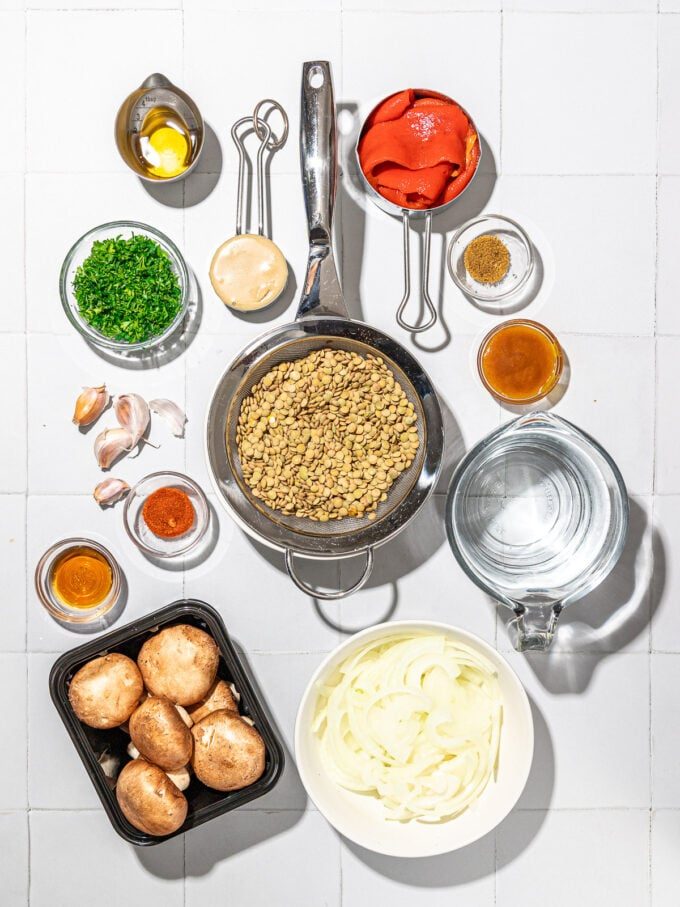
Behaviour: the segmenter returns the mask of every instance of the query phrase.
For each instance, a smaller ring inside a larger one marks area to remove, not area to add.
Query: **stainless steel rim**
[[[440,406],[433,385],[415,358],[391,337],[363,323],[347,319],[309,317],[276,329],[250,344],[229,366],[218,381],[211,398],[206,425],[206,455],[213,484],[220,499],[241,526],[266,544],[280,550],[289,549],[309,557],[350,557],[363,550],[383,544],[399,532],[413,518],[433,489],[440,471],[443,448],[443,430]],[[339,531],[337,535],[317,536],[288,529],[268,516],[248,501],[233,470],[226,444],[227,420],[232,399],[256,365],[280,347],[311,337],[319,337],[321,346],[324,337],[355,340],[371,348],[404,373],[418,395],[423,412],[424,452],[422,466],[413,486],[403,500],[382,519],[354,532]]]

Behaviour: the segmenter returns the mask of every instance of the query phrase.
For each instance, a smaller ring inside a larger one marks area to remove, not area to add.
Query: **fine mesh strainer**
[[[232,516],[244,530],[272,548],[285,551],[287,572],[300,589],[318,598],[331,599],[343,597],[360,588],[369,577],[373,562],[373,549],[399,533],[421,507],[433,489],[441,464],[443,437],[441,412],[432,383],[414,357],[392,338],[360,322],[350,320],[340,289],[331,246],[332,215],[336,184],[336,128],[330,67],[327,62],[312,62],[303,65],[301,124],[301,163],[310,239],[308,266],[296,322],[272,330],[246,347],[221,377],[214,392],[207,418],[207,457],[215,488]],[[414,406],[420,443],[415,459],[389,489],[387,499],[377,510],[375,518],[348,518],[322,523],[277,512],[252,495],[243,478],[236,443],[236,427],[242,401],[259,379],[279,362],[298,359],[324,347],[382,357]],[[348,557],[364,552],[367,562],[361,578],[348,590],[330,591],[312,589],[296,574],[293,561],[296,554],[315,559]]]

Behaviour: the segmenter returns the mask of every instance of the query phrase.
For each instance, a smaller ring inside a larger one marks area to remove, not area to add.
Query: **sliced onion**
[[[502,701],[496,670],[488,660],[472,648],[441,635],[411,633],[370,642],[348,658],[320,688],[312,729],[318,738],[322,763],[331,778],[345,789],[374,795],[381,799],[390,818],[397,820],[439,821],[457,816],[482,794],[494,774],[498,758],[502,717]]]

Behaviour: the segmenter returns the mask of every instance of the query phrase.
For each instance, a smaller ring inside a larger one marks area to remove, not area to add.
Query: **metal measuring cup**
[[[355,161],[364,190],[373,203],[380,209],[393,216],[401,216],[403,229],[404,287],[404,294],[397,309],[396,320],[400,327],[411,333],[420,333],[427,330],[437,322],[437,312],[429,294],[429,270],[432,224],[432,216],[449,209],[465,192],[478,172],[482,154],[479,133],[473,120],[465,108],[449,96],[429,89],[415,88],[414,92],[418,95],[436,98],[455,104],[461,109],[478,136],[479,148],[479,157],[473,175],[459,195],[444,204],[428,209],[414,209],[401,207],[386,199],[373,188],[364,174],[359,156],[359,145],[368,121],[376,110],[385,100],[398,92],[389,93],[374,106],[365,119],[359,132],[354,151]],[[429,317],[422,325],[411,325],[404,319],[403,314],[411,294],[410,255],[410,220],[425,220],[424,245],[420,279],[422,299]]]

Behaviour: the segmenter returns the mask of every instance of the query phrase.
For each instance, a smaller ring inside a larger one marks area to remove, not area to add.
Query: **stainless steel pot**
[[[287,571],[297,586],[309,595],[325,599],[338,599],[362,587],[371,573],[374,549],[396,535],[413,518],[432,492],[440,469],[443,446],[442,415],[433,385],[413,355],[389,336],[361,322],[351,320],[345,306],[332,251],[332,219],[337,177],[337,151],[335,113],[330,67],[327,62],[310,62],[303,65],[301,120],[301,165],[310,241],[308,265],[296,321],[273,330],[248,345],[224,372],[215,389],[207,415],[206,454],[211,476],[219,498],[242,529],[270,547],[284,552]],[[302,357],[316,349],[327,347],[383,356],[416,409],[420,449],[410,468],[399,477],[371,521],[365,516],[324,523],[286,515],[271,509],[252,495],[242,476],[235,437],[240,405],[255,383],[278,363]],[[314,590],[295,573],[295,555],[313,559],[344,558],[364,553],[367,565],[358,581],[350,589],[334,591]]]

